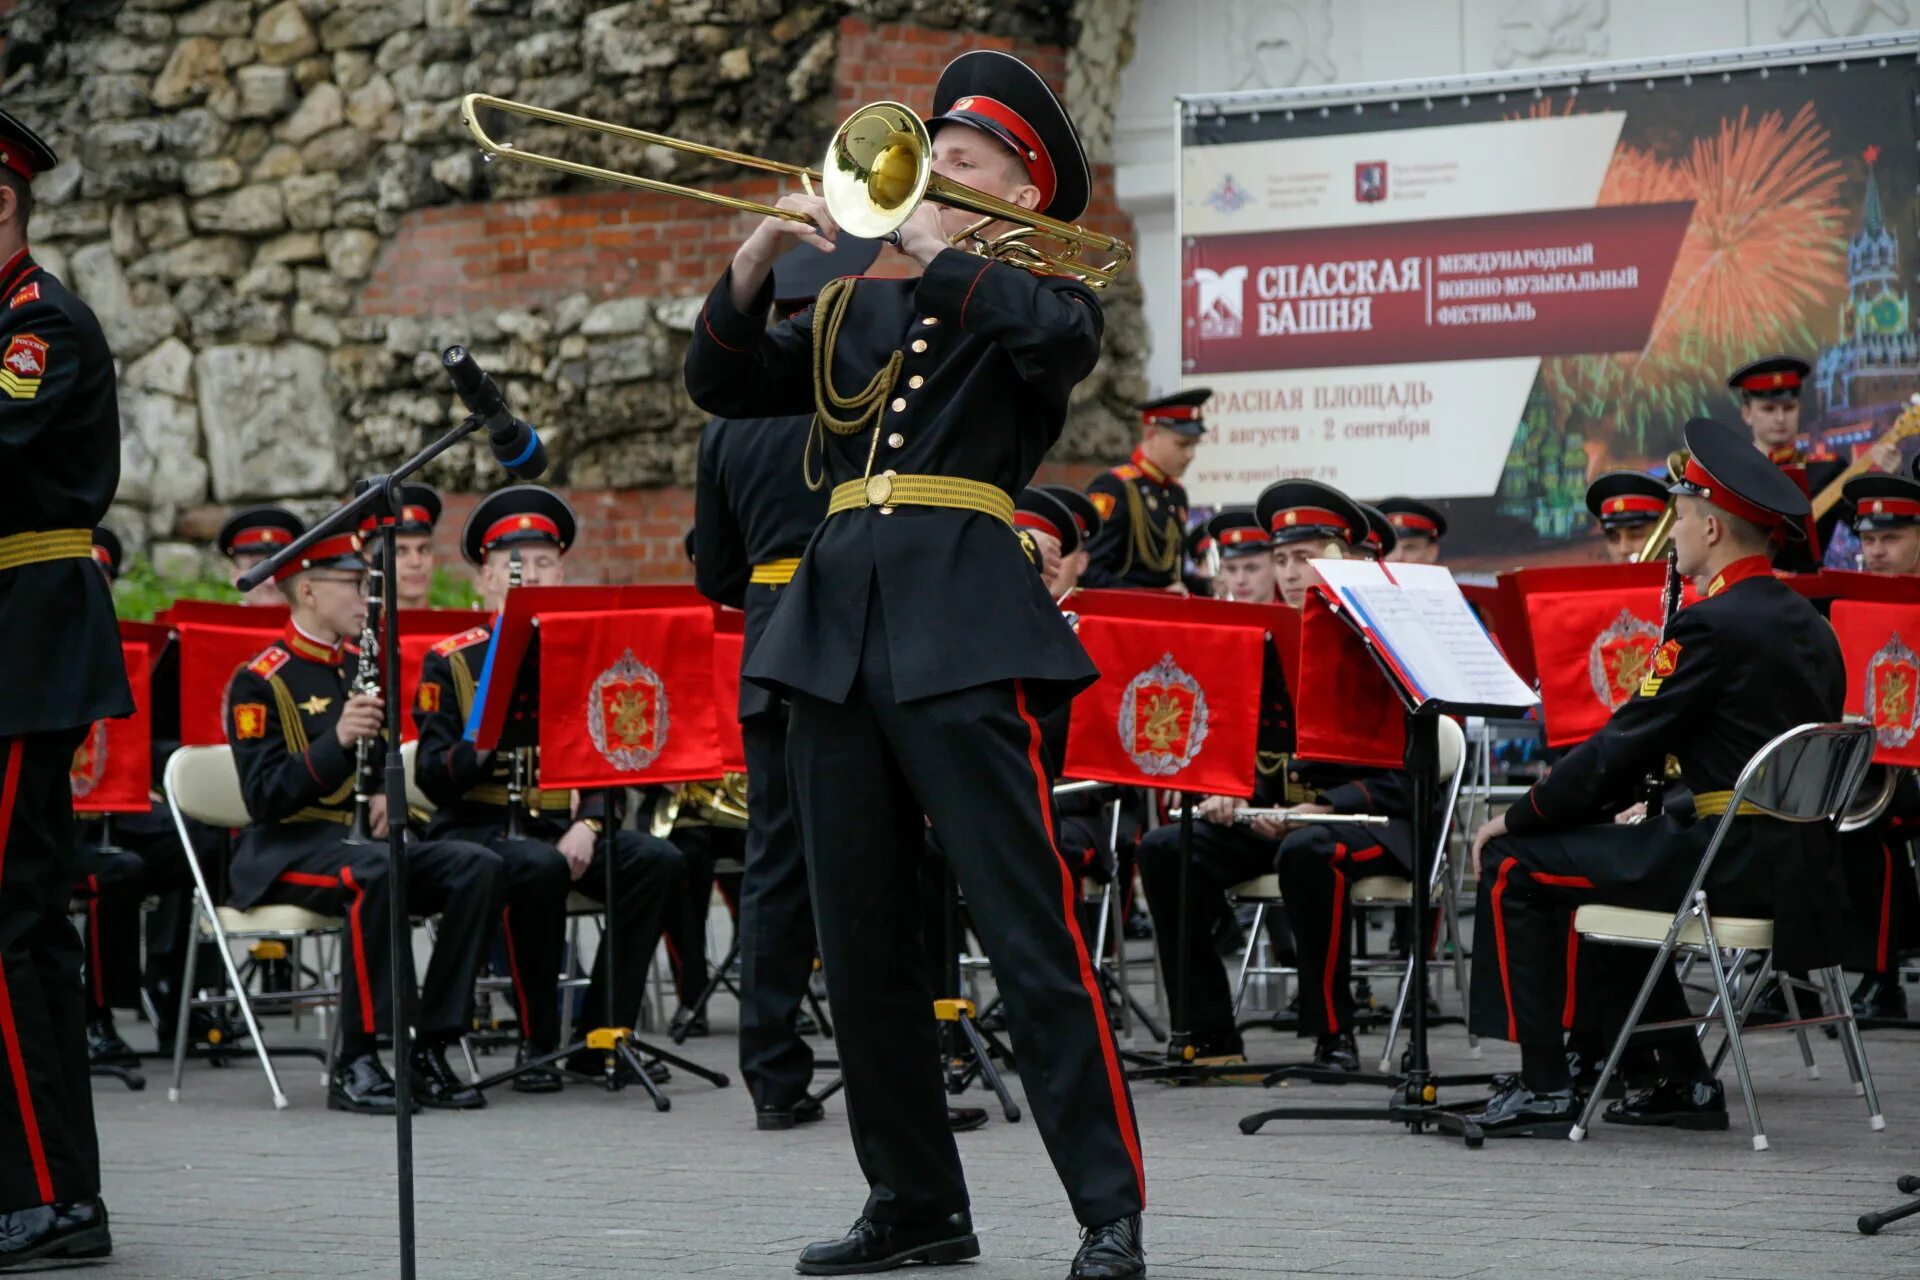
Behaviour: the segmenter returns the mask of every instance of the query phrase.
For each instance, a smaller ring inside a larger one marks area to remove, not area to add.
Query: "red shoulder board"
[[[271,677],[290,660],[291,654],[284,648],[276,644],[260,654],[247,666],[247,670],[263,679]]]
[[[442,640],[432,646],[432,652],[444,656],[449,656],[459,650],[489,638],[491,632],[485,627],[477,626],[465,632]]]
[[[29,283],[17,291],[10,300],[9,308],[16,308],[40,299],[40,286],[37,281]]]

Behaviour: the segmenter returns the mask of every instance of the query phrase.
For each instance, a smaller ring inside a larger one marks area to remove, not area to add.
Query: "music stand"
[[[1371,1078],[1392,1088],[1386,1104],[1378,1107],[1294,1106],[1268,1109],[1245,1117],[1239,1122],[1241,1133],[1251,1135],[1271,1121],[1281,1119],[1382,1120],[1405,1125],[1417,1134],[1429,1127],[1459,1135],[1469,1148],[1478,1148],[1485,1139],[1482,1130],[1440,1100],[1437,1093],[1445,1082],[1431,1071],[1428,1040],[1429,1023],[1424,996],[1428,978],[1429,883],[1432,858],[1436,855],[1435,827],[1439,761],[1437,724],[1439,715],[1513,715],[1521,705],[1438,699],[1423,691],[1381,641],[1375,624],[1352,598],[1315,589],[1307,604],[1310,611],[1323,601],[1329,615],[1343,625],[1382,676],[1402,707],[1405,731],[1404,764],[1412,785],[1413,864],[1411,868],[1409,1042],[1400,1074]],[[1453,1076],[1451,1083],[1489,1083],[1491,1076]],[[1335,578],[1324,562],[1315,562],[1325,578]],[[1427,568],[1395,565],[1396,570]],[[1389,584],[1395,580],[1379,569]]]
[[[540,696],[539,627],[542,615],[553,617],[571,611],[631,612],[647,605],[712,607],[689,588],[520,588],[511,592],[487,654],[480,679],[471,737],[484,750],[523,750],[537,746]],[[620,1024],[616,1015],[617,935],[611,916],[615,902],[615,868],[619,805],[610,802],[597,839],[604,872],[604,903],[609,915],[600,939],[606,975],[602,1025],[586,1029],[572,1042],[475,1082],[473,1087],[483,1092],[532,1070],[555,1066],[580,1051],[603,1053],[602,1084],[611,1092],[623,1088],[622,1065],[647,1093],[658,1111],[669,1111],[671,1102],[649,1075],[642,1054],[670,1064],[723,1089],[731,1083],[728,1077],[634,1036],[631,1028]],[[635,786],[658,780],[641,771],[630,779]]]

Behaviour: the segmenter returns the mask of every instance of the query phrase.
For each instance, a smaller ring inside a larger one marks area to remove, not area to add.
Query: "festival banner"
[[[1868,719],[1875,727],[1875,762],[1896,767],[1920,767],[1920,605],[1838,600],[1832,605],[1831,619],[1847,669],[1845,713]]]
[[[1063,776],[1120,784],[1245,797],[1253,794],[1264,648],[1268,633],[1259,607],[1246,605],[1242,625],[1224,625],[1216,621],[1184,622],[1103,612],[1081,612],[1078,637],[1102,675],[1074,701],[1065,754]]]
[[[95,721],[75,753],[69,771],[75,813],[145,813],[152,807],[151,750],[152,708],[150,645],[140,640],[122,640],[123,656],[134,703],[134,714],[120,719]]]
[[[1662,475],[1684,421],[1701,415],[1740,425],[1728,372],[1767,353],[1793,351],[1814,365],[1803,394],[1799,444],[1812,455],[1854,459],[1884,434],[1920,381],[1920,317],[1914,306],[1919,72],[1912,59],[1849,63],[1834,55],[1781,75],[1753,65],[1706,78],[1597,65],[1572,83],[1520,95],[1480,81],[1389,100],[1377,94],[1322,110],[1238,109],[1224,102],[1187,112],[1180,139],[1181,381],[1210,389],[1208,432],[1184,481],[1197,507],[1250,502],[1275,479],[1311,476],[1363,497],[1398,493],[1435,502],[1448,517],[1447,562],[1458,570],[1601,562],[1605,547],[1582,497],[1595,475],[1619,469]],[[1858,543],[1844,528],[1829,541],[1827,564],[1849,568]]]
[[[688,607],[539,615],[540,786],[549,790],[695,781],[719,777],[723,772],[714,669],[715,631],[712,607],[704,603]]]

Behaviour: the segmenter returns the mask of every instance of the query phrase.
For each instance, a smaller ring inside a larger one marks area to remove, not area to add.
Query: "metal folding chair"
[[[1740,1029],[1770,970],[1775,925],[1771,919],[1712,915],[1704,886],[1717,853],[1742,810],[1758,819],[1797,823],[1834,822],[1851,800],[1869,766],[1874,746],[1874,728],[1862,723],[1805,724],[1781,734],[1761,748],[1742,770],[1725,815],[1720,818],[1679,908],[1672,913],[1593,904],[1579,907],[1573,925],[1580,937],[1613,944],[1654,948],[1655,956],[1570,1139],[1578,1141],[1586,1137],[1609,1082],[1634,1032],[1723,1024],[1726,1040],[1722,1054],[1730,1050],[1750,1120],[1754,1150],[1768,1150]],[[1795,1030],[1813,1067],[1804,1036],[1806,1027],[1831,1023],[1842,1026],[1841,1041],[1856,1093],[1865,1098],[1873,1131],[1885,1128],[1862,1041],[1837,964],[1819,972],[1834,1013],[1771,1025],[1766,1030]],[[1713,1004],[1702,1016],[1644,1025],[1638,1023],[1659,973],[1677,954],[1704,958],[1710,967],[1715,991]],[[1738,990],[1728,978],[1746,956],[1762,955],[1760,970]]]
[[[188,946],[182,981],[182,1005],[176,1019],[173,1073],[168,1099],[177,1102],[181,1096],[192,1009],[237,1004],[277,1110],[289,1105],[270,1057],[274,1052],[315,1053],[310,1049],[272,1050],[263,1040],[255,1012],[255,1002],[300,1003],[338,1000],[338,986],[250,994],[232,953],[233,942],[279,941],[297,947],[302,940],[337,938],[342,920],[289,905],[270,904],[243,910],[215,903],[185,824],[188,818],[219,828],[240,828],[252,822],[243,799],[230,746],[185,746],[172,753],[164,772],[163,789],[194,882],[193,907],[198,936],[211,937],[226,972],[226,992],[201,995],[195,987],[199,945]],[[331,1062],[331,1048],[323,1056]]]

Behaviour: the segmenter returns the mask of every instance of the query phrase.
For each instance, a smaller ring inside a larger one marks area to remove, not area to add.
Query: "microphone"
[[[529,424],[512,416],[496,383],[477,363],[465,347],[457,344],[444,349],[442,361],[450,376],[457,394],[472,414],[481,419],[489,435],[492,453],[501,466],[517,479],[536,479],[547,470],[546,452],[536,430]]]

